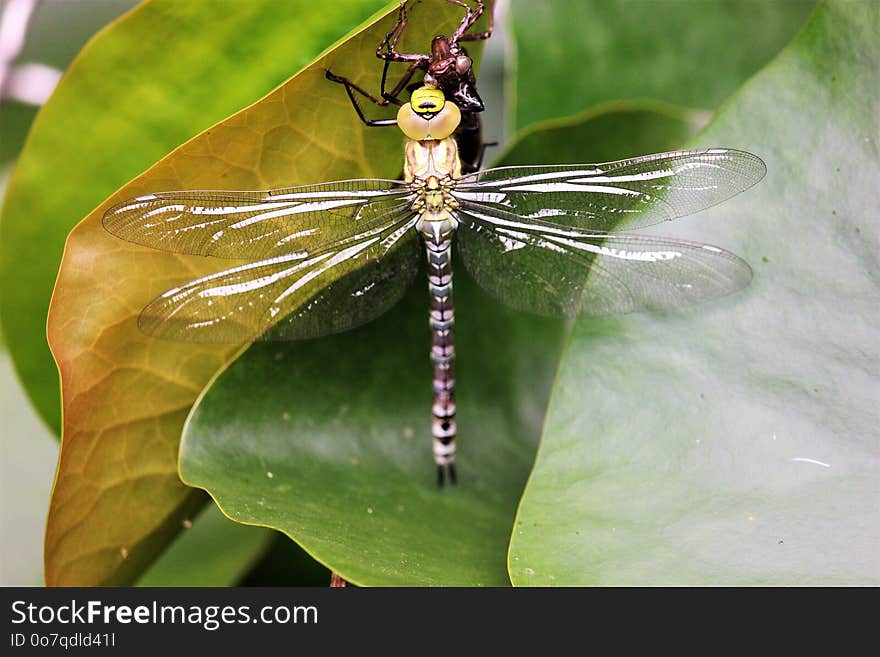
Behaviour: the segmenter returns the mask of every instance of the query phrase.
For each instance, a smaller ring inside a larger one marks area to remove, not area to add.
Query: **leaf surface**
[[[376,89],[382,68],[373,52],[397,14],[395,4],[262,99],[199,134],[204,127],[263,94],[317,55],[318,50],[362,21],[377,4],[349,1],[318,7],[312,2],[231,3],[219,18],[214,4],[157,1],[145,3],[94,40],[72,67],[36,123],[10,191],[4,219],[4,245],[18,244],[18,251],[4,255],[4,275],[8,286],[18,276],[18,297],[3,296],[4,302],[22,310],[22,327],[7,334],[11,344],[24,333],[36,346],[42,294],[61,236],[76,218],[95,208],[69,235],[52,302],[48,337],[62,377],[64,435],[46,537],[46,579],[49,584],[116,584],[134,581],[205,498],[179,483],[176,466],[180,432],[189,408],[210,378],[237,349],[150,340],[138,331],[135,320],[142,306],[165,289],[230,264],[136,248],[109,235],[101,227],[102,212],[112,203],[144,193],[170,189],[256,189],[368,175],[393,178],[399,171],[400,136],[393,131],[365,130],[352,111],[343,90],[323,78],[326,67]],[[414,10],[404,47],[425,41],[437,26],[457,22],[457,8],[441,2],[436,14]],[[51,377],[36,351],[20,347],[21,362],[42,363],[24,382],[45,390]],[[107,194],[182,140],[199,133],[103,201]]]
[[[510,550],[510,574],[516,585],[749,585],[817,585],[878,583],[879,487],[877,309],[880,298],[880,236],[876,214],[880,160],[877,137],[880,9],[873,3],[830,2],[821,6],[797,38],[721,110],[695,144],[736,146],[759,154],[768,163],[768,178],[740,197],[673,225],[677,236],[718,244],[745,257],[756,270],[751,288],[729,298],[685,312],[577,323],[568,339],[535,467],[522,500]]]
[[[515,124],[519,129],[536,121],[573,115],[599,103],[648,97],[688,107],[713,110],[771,58],[794,36],[815,5],[815,0],[780,2],[741,2],[737,0],[662,0],[555,0],[551,3],[511,2],[511,22],[516,42],[516,97]]]

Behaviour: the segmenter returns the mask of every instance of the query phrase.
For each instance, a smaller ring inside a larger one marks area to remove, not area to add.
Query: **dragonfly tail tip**
[[[455,486],[457,483],[457,471],[454,463],[450,463],[446,464],[437,464],[437,485],[439,489],[444,489],[447,479],[450,485]]]

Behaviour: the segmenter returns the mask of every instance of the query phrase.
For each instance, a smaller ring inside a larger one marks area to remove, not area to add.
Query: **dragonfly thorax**
[[[454,212],[458,207],[458,203],[451,193],[460,174],[460,162],[458,156],[457,144],[453,138],[439,140],[409,141],[406,146],[404,172],[406,180],[415,194],[412,210],[420,215],[416,226],[426,239],[435,240],[446,239],[457,228],[458,222]]]

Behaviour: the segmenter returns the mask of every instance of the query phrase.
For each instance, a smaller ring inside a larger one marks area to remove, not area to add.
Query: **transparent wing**
[[[256,340],[288,340],[309,338],[344,331],[372,320],[391,308],[404,294],[421,262],[417,232],[412,230],[415,220],[407,215],[406,219],[380,230],[354,236],[321,253],[293,253],[233,268],[195,280],[164,293],[148,305],[139,316],[139,325],[145,333],[159,338],[194,342],[235,343]]]
[[[490,169],[461,177],[453,193],[465,210],[491,209],[514,214],[526,221],[545,220],[583,230],[601,232],[633,229],[688,215],[721,202],[757,183],[766,173],[766,165],[756,156],[746,152],[720,148],[654,154],[605,164],[508,167]]]
[[[319,251],[333,244],[341,233],[349,233],[354,225],[368,229],[396,215],[413,201],[408,184],[398,181],[365,179],[342,181],[261,192],[197,191],[174,191],[153,193],[128,200],[109,209],[102,218],[105,229],[122,239],[142,245],[171,252],[238,259],[263,259],[300,251]]]
[[[479,218],[463,211],[459,214],[462,224],[457,235],[465,266],[481,287],[506,304],[523,311],[550,316],[596,316],[678,308],[725,295],[747,286],[752,276],[749,265],[735,255],[713,246],[663,238],[630,234],[591,234],[543,222],[524,224],[515,216],[487,209]]]

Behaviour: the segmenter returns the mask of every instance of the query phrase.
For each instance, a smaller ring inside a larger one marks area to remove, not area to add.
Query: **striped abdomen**
[[[433,379],[432,430],[434,459],[438,467],[438,483],[442,485],[445,471],[449,473],[450,483],[455,483],[456,475],[454,466],[456,427],[455,415],[454,368],[455,351],[454,342],[454,313],[452,291],[451,239],[435,240],[425,237],[428,268],[428,283],[430,298],[430,310],[429,319],[432,335],[431,358],[433,366]]]

